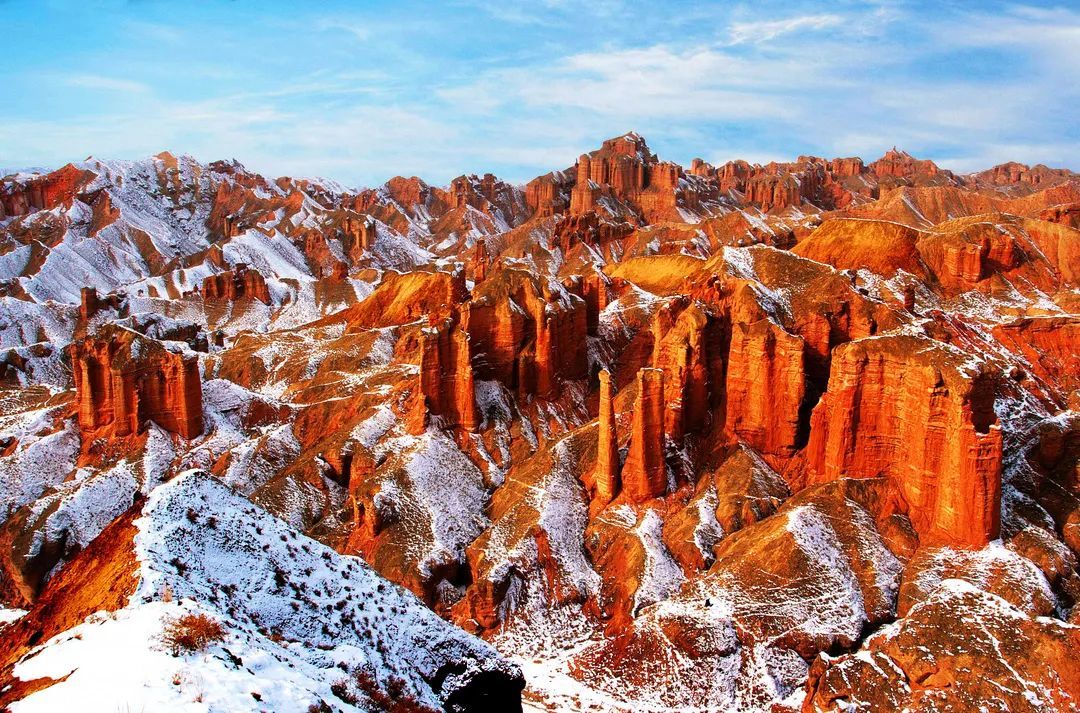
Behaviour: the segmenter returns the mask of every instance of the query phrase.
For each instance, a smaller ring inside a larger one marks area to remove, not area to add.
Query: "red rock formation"
[[[869,170],[878,176],[889,176],[901,178],[908,178],[917,174],[928,175],[938,174],[940,170],[934,162],[927,160],[916,160],[909,154],[894,148],[888,151],[879,159],[868,165]]]
[[[678,444],[686,433],[697,432],[704,427],[709,411],[709,381],[708,358],[705,347],[707,340],[705,332],[709,321],[707,316],[697,305],[689,304],[687,298],[677,298],[658,311],[652,325],[654,346],[652,366],[663,372],[666,403],[665,416],[665,434]]]
[[[642,368],[637,375],[637,395],[635,400],[629,451],[621,473],[623,491],[631,502],[641,503],[662,495],[667,492],[667,478],[664,454],[664,420],[664,373],[658,369]]]
[[[423,433],[430,421],[429,416],[438,416],[440,426],[450,428],[459,427],[466,431],[474,431],[480,426],[475,401],[470,337],[458,324],[455,315],[430,325],[422,331],[418,383],[415,391],[413,413],[408,424],[409,432],[416,434]]]
[[[841,177],[851,177],[858,176],[865,172],[866,168],[861,158],[855,157],[850,158],[833,158],[828,164],[830,172],[836,176]]]
[[[634,226],[622,220],[613,221],[602,218],[594,209],[577,215],[564,216],[556,223],[553,233],[553,243],[559,247],[565,256],[577,245],[587,245],[600,249],[602,253],[608,243],[629,237],[634,231]]]
[[[599,315],[608,305],[612,300],[613,281],[600,271],[594,271],[581,278],[581,296],[585,300],[587,319],[587,330],[590,335],[596,335],[599,327]]]
[[[801,201],[800,184],[796,178],[789,174],[774,175],[763,174],[755,176],[746,183],[745,190],[745,200],[749,203],[758,205],[764,212],[799,205]]]
[[[0,188],[0,218],[23,215],[40,210],[49,210],[61,205],[70,205],[75,196],[96,177],[92,172],[79,169],[70,163],[56,171],[32,178],[22,183],[13,183]]]
[[[101,230],[115,222],[120,217],[120,211],[112,205],[111,194],[105,190],[99,190],[90,202],[92,210],[91,224],[88,233],[92,236],[97,235]]]
[[[604,142],[600,150],[579,157],[576,168],[576,183],[571,194],[570,215],[580,215],[593,210],[605,187],[610,187],[611,192],[620,197],[625,197],[646,187],[646,165],[656,161],[642,138],[636,134],[631,133]]]
[[[1072,172],[1066,169],[1053,169],[1041,164],[1032,167],[1018,162],[1007,162],[978,173],[974,176],[978,181],[988,183],[995,186],[1006,186],[1018,184],[1025,184],[1035,187],[1044,187],[1062,182],[1074,176]]]
[[[568,200],[565,195],[569,191],[572,181],[562,172],[551,173],[535,178],[526,185],[526,204],[533,212],[533,216],[537,218],[547,218],[566,211],[568,204]]]
[[[482,283],[486,278],[490,259],[487,250],[486,241],[482,240],[477,240],[472,260],[472,268],[473,280],[475,284]]]
[[[754,169],[747,161],[738,160],[726,163],[718,168],[715,175],[719,182],[721,190],[725,192],[732,190],[743,190],[747,180],[753,175]]]
[[[914,228],[887,221],[839,218],[824,221],[821,225],[792,249],[792,253],[845,270],[856,270],[865,268],[890,278],[900,269],[922,278],[926,272],[916,246],[922,233]]]
[[[377,232],[375,219],[367,215],[361,215],[351,211],[345,211],[337,223],[344,250],[349,259],[355,262],[362,260],[367,252],[373,248]]]
[[[463,323],[472,340],[477,358],[477,369],[481,378],[497,380],[522,393],[549,397],[555,395],[564,381],[584,379],[588,372],[587,347],[587,318],[585,301],[556,285],[550,285],[521,270],[504,269],[498,271],[478,286],[464,314]]]
[[[163,428],[188,439],[199,436],[203,429],[201,382],[197,360],[167,350],[158,342],[121,327],[108,325],[94,337],[74,344],[70,347],[77,395],[79,425],[86,435],[107,428],[112,435],[123,436],[139,433],[146,421],[153,421]]]
[[[909,515],[923,545],[937,543],[979,547],[996,537],[1000,527],[1001,433],[993,411],[994,387],[990,375],[969,375],[961,357],[933,339],[903,335],[860,340],[840,346],[834,352],[828,389],[812,412],[809,443],[805,449],[810,482],[825,482],[844,477],[866,478],[884,475],[894,480],[909,505]]]
[[[767,318],[751,322],[733,321],[728,355],[725,388],[725,423],[728,430],[762,453],[781,456],[792,456],[799,446],[799,414],[806,392],[804,339],[789,333]]]
[[[110,294],[103,298],[99,297],[95,288],[89,287],[85,287],[81,289],[81,299],[79,313],[79,320],[84,325],[94,316],[103,309],[119,309],[123,302],[123,296]]]
[[[512,187],[488,172],[482,178],[475,175],[460,176],[452,181],[445,199],[449,209],[472,207],[490,216],[495,210],[502,210],[508,218],[516,214],[518,208],[516,195]]]
[[[618,494],[620,487],[620,457],[617,443],[615,415],[612,396],[611,375],[606,369],[599,373],[600,387],[599,417],[597,451],[597,458],[593,478],[595,484],[594,505],[602,506],[610,502]]]
[[[872,711],[931,710],[973,711],[986,707],[988,700],[1004,712],[1070,711],[1080,693],[1080,664],[1075,653],[1080,645],[1080,629],[1051,616],[1042,616],[985,589],[954,578],[878,636],[871,637],[857,653],[817,657],[811,665],[801,710],[806,713],[858,710]],[[1031,582],[1025,596],[1038,591],[1039,583]]]
[[[1080,230],[1080,203],[1072,203],[1053,206],[1045,209],[1039,215],[1039,219],[1060,224],[1076,229]]]
[[[703,177],[715,177],[717,169],[713,166],[705,161],[702,158],[696,157],[692,159],[688,174]]]
[[[266,304],[270,304],[270,298],[268,288],[261,274],[256,270],[248,268],[245,263],[236,263],[232,270],[206,277],[203,282],[202,289],[204,299],[219,299],[231,301],[247,298],[258,300]]]
[[[351,333],[368,329],[404,324],[416,321],[446,308],[456,306],[467,300],[469,296],[463,270],[452,274],[440,271],[430,272],[419,271],[404,273],[389,271],[384,273],[378,287],[363,301],[342,311],[337,317],[348,323],[347,332]]]
[[[1010,323],[1000,324],[993,328],[993,336],[1009,349],[1025,359],[1036,376],[1051,390],[1060,394],[1059,401],[1064,405],[1067,401],[1068,394],[1080,390],[1080,317],[1073,316],[1023,318]]]

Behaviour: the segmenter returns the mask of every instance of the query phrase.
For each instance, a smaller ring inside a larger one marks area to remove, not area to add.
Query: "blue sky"
[[[462,173],[490,171],[516,182],[564,166],[605,138],[636,129],[661,157],[687,164],[696,155],[716,163],[736,157],[756,161],[792,159],[801,154],[874,158],[894,145],[957,170],[975,170],[1009,159],[1080,168],[1080,2],[1041,4],[875,1],[717,3],[598,0],[319,3],[236,0],[229,2],[77,2],[0,0],[0,22],[5,42],[0,109],[0,166],[52,166],[87,157],[136,158],[167,150],[209,160],[234,157],[266,175],[326,176],[350,185],[375,185],[396,174],[417,175],[439,185]]]

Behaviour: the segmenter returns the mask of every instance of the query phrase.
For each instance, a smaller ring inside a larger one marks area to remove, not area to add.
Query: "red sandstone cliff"
[[[563,381],[583,379],[587,374],[587,346],[588,319],[585,301],[558,285],[550,285],[521,270],[502,269],[489,276],[476,289],[463,315],[463,326],[472,339],[478,374],[484,379],[494,379],[522,393],[548,397],[556,395]]]
[[[981,372],[971,373],[956,352],[931,339],[912,336],[893,336],[859,340],[836,348],[828,388],[813,411],[806,454],[810,484],[845,477],[888,477],[894,480],[910,508],[908,513],[923,545],[939,543],[978,547],[997,537],[1000,526],[1000,505],[1002,437],[993,409],[994,388],[991,374]]]
[[[251,269],[243,263],[237,263],[232,270],[206,277],[202,284],[202,293],[205,299],[217,299],[233,301],[245,298],[257,300],[270,305],[270,297],[267,285],[263,277],[257,270]]]
[[[85,434],[96,433],[105,428],[111,435],[124,436],[140,433],[146,421],[153,421],[163,428],[189,440],[203,433],[202,394],[198,360],[167,350],[160,343],[123,328],[109,325],[96,335],[70,346],[77,397],[79,425]]]
[[[475,431],[480,424],[475,404],[471,346],[469,336],[458,324],[455,315],[440,321],[435,321],[421,332],[420,360],[415,403],[408,425],[410,432],[417,434],[424,432],[432,416],[437,417],[440,426],[448,428],[458,427],[465,431]]]

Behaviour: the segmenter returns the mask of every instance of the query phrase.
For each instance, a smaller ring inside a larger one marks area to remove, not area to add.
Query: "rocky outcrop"
[[[231,270],[206,277],[202,284],[202,292],[204,299],[211,300],[216,299],[230,301],[235,301],[246,298],[260,301],[266,304],[270,304],[270,297],[267,285],[262,275],[256,270],[249,268],[245,263],[237,263]]]
[[[901,620],[868,639],[861,651],[837,657],[819,656],[810,668],[802,711],[891,710],[978,710],[991,701],[1002,710],[1030,713],[1054,710],[1069,711],[1080,694],[1080,666],[1074,653],[1080,645],[1080,629],[1048,616],[1039,616],[961,579],[950,579],[940,585]]]
[[[1039,188],[1057,184],[1069,179],[1075,175],[1067,169],[1052,169],[1042,164],[1033,167],[1019,162],[1007,162],[973,175],[977,181],[995,186],[1009,186],[1019,184],[1024,184]]]
[[[88,234],[95,237],[99,232],[115,222],[120,217],[120,210],[113,205],[111,195],[107,190],[99,190],[92,198],[86,195],[85,199],[89,201],[92,212]]]
[[[894,147],[888,151],[879,159],[868,165],[870,172],[880,177],[909,178],[917,176],[932,176],[942,172],[933,161],[916,159],[906,152],[898,150]]]
[[[432,421],[431,417],[436,417],[438,426],[445,428],[459,428],[465,431],[474,431],[480,426],[475,399],[470,338],[457,322],[456,316],[450,316],[423,329],[420,336],[420,357],[417,387],[413,395],[414,404],[407,428],[413,434],[421,434]]]
[[[1080,203],[1071,203],[1052,206],[1043,210],[1038,217],[1043,220],[1064,225],[1076,229],[1080,230]]]
[[[617,441],[615,415],[612,394],[611,375],[606,369],[599,373],[600,386],[598,436],[596,464],[593,475],[594,489],[593,505],[603,506],[615,498],[620,488],[620,456]]]
[[[633,225],[621,220],[614,221],[603,218],[595,209],[575,215],[565,216],[558,220],[553,231],[553,241],[567,256],[576,245],[590,246],[604,252],[609,243],[629,237],[634,231]]]
[[[545,282],[521,270],[503,269],[488,277],[476,290],[463,315],[463,326],[472,339],[479,378],[496,380],[521,393],[550,397],[559,393],[563,381],[583,379],[587,376],[587,313],[585,301],[556,283]]]
[[[121,295],[110,294],[104,297],[99,296],[96,289],[92,287],[86,287],[81,289],[80,294],[80,301],[79,316],[80,322],[84,325],[99,312],[104,309],[120,309],[124,300]]]
[[[798,180],[790,174],[762,174],[755,176],[745,184],[745,200],[749,203],[757,205],[765,212],[799,205],[801,203],[800,184]]]
[[[453,273],[438,271],[418,271],[403,273],[392,271],[384,273],[378,287],[359,303],[342,311],[335,318],[346,322],[348,333],[415,322],[466,301],[469,297],[464,271],[460,270]]]
[[[17,183],[0,184],[0,219],[27,214],[41,210],[49,210],[61,205],[70,204],[77,194],[85,188],[95,177],[93,173],[78,168],[70,163],[58,170]]]
[[[860,220],[840,218],[825,221],[813,232],[792,248],[792,253],[845,270],[868,269],[890,278],[901,270],[917,276],[926,276],[926,270],[916,246],[923,233],[913,228],[888,221]]]
[[[768,319],[761,319],[751,323],[735,322],[731,328],[730,346],[727,360],[725,416],[727,429],[762,453],[790,457],[800,445],[799,417],[806,391],[803,339],[786,331]]]
[[[665,434],[678,444],[687,433],[694,433],[703,429],[709,417],[710,394],[709,371],[709,356],[706,352],[707,337],[706,332],[710,325],[710,319],[704,311],[684,298],[677,298],[658,311],[653,323],[653,339],[654,345],[652,366],[663,373],[665,400]]]
[[[1018,355],[1024,358],[1032,371],[1051,393],[1057,394],[1059,402],[1063,405],[1067,404],[1070,394],[1080,392],[1080,317],[1074,315],[1055,317],[1031,317],[997,325],[993,329],[992,334],[999,342]]]
[[[854,177],[862,175],[867,170],[862,159],[857,157],[852,157],[848,158],[835,158],[828,162],[829,172],[838,177]]]
[[[957,352],[929,338],[903,335],[865,339],[842,345],[834,351],[828,389],[812,412],[806,456],[810,482],[825,482],[841,478],[887,477],[893,480],[909,505],[909,516],[923,544],[951,544],[978,548],[996,537],[999,531],[1002,458],[1002,437],[993,408],[995,393],[992,372],[972,371]]]
[[[674,219],[681,219],[678,209],[682,207],[693,211],[699,209],[703,201],[714,200],[719,196],[714,183],[702,182],[694,185],[682,183],[683,171],[676,163],[658,161],[641,136],[632,132],[603,142],[599,150],[580,156],[575,167],[576,181],[571,191],[569,214],[575,216],[601,210],[615,217],[622,217],[634,222]]]
[[[525,198],[527,206],[533,211],[533,216],[537,218],[548,218],[563,213],[567,210],[569,202],[567,196],[573,183],[573,178],[564,172],[554,172],[535,178],[527,184]]]
[[[615,281],[597,269],[579,278],[574,290],[585,302],[587,331],[590,336],[595,336],[598,331],[600,313],[604,311],[610,303],[617,298],[616,293],[618,286]]]
[[[486,278],[490,262],[490,258],[487,251],[486,241],[478,239],[471,261],[473,280],[475,284],[481,284]]]
[[[85,436],[105,432],[120,437],[140,433],[148,420],[188,440],[200,435],[203,429],[201,380],[197,358],[168,350],[161,343],[120,327],[108,325],[95,335],[70,347],[77,397],[79,425]]]
[[[667,492],[667,478],[664,454],[665,450],[664,423],[665,419],[664,374],[660,369],[642,368],[637,375],[637,394],[635,398],[629,452],[621,473],[622,487],[627,499],[636,503],[641,503],[662,495]]]

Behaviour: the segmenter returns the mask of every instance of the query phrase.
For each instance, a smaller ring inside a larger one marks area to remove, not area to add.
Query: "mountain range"
[[[265,178],[236,163],[162,154],[138,162],[90,159],[51,171],[10,173],[0,183],[0,705],[18,713],[53,710],[450,711],[547,710],[644,711],[1078,711],[1080,703],[1080,287],[1080,173],[1011,162],[962,176],[893,148],[879,159],[800,157],[792,163],[677,164],[661,160],[632,131],[523,186],[471,174],[438,188],[412,176],[362,190],[319,179]],[[216,622],[221,632],[207,647],[182,653],[162,643],[161,634],[186,615]]]

